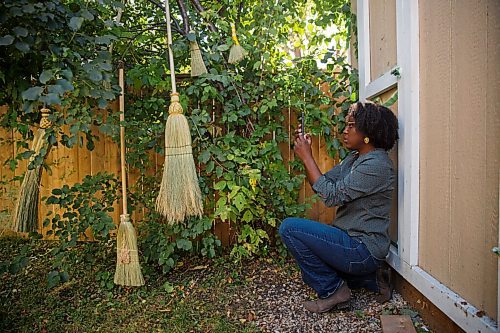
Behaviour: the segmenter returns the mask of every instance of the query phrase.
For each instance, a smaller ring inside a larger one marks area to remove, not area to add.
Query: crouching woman
[[[304,282],[316,291],[318,298],[304,303],[304,307],[309,311],[319,313],[348,306],[351,295],[351,289],[363,287],[378,294],[377,300],[383,302],[390,299],[392,290],[390,283],[390,269],[385,263],[390,244],[388,230],[390,222],[391,202],[395,181],[394,167],[387,153],[394,145],[398,138],[398,126],[396,117],[387,107],[369,103],[355,103],[351,108],[347,116],[343,139],[345,147],[351,151],[344,161],[323,175],[312,155],[310,135],[302,133],[302,128],[298,128],[295,134],[294,150],[296,155],[304,164],[307,178],[312,187],[327,206],[338,206],[336,216],[331,226],[302,218],[288,218],[283,221],[279,230],[282,240],[295,259],[301,271]]]

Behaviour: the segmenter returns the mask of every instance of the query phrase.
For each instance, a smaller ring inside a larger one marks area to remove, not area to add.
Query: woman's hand
[[[303,162],[305,169],[307,178],[311,186],[320,178],[322,174],[314,159],[312,154],[311,143],[312,143],[311,136],[308,134],[303,135],[300,123],[298,128],[295,132],[294,151],[298,158]]]
[[[312,143],[311,136],[308,134],[303,135],[302,130],[300,123],[299,126],[297,130],[295,131],[294,150],[295,153],[302,162],[306,162],[305,161],[313,158],[312,154],[311,143]]]

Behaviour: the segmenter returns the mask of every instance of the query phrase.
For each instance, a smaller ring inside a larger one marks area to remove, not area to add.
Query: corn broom
[[[14,213],[13,230],[19,232],[35,232],[38,228],[38,216],[39,194],[42,170],[42,166],[41,164],[27,170],[21,184],[18,200],[17,200]],[[48,117],[50,110],[46,108],[41,109],[42,117],[40,123],[40,127],[35,133],[32,145],[32,149],[34,152],[29,161],[32,162],[35,157],[40,154],[45,143],[44,138],[46,129],[50,127],[51,123]],[[50,150],[51,146],[47,145],[43,158],[44,160]]]
[[[176,90],[174,59],[173,57],[169,1],[165,0],[165,6],[167,25],[168,48],[172,90],[168,116],[165,129],[165,160],[162,180],[159,193],[156,202],[156,209],[162,216],[166,218],[167,223],[172,224],[183,221],[190,216],[196,216],[201,217],[203,213],[202,197],[192,153],[190,129],[179,100],[179,95]]]
[[[240,45],[236,35],[236,31],[235,24],[231,22],[232,38],[234,43],[231,47],[229,56],[228,61],[229,63],[233,64],[237,63],[243,59],[248,53],[244,48]]]
[[[122,203],[123,207],[119,228],[117,234],[117,260],[114,281],[115,284],[126,286],[140,286],[144,285],[144,281],[139,261],[136,233],[128,213],[127,202],[127,186],[126,173],[125,150],[125,130],[123,125],[124,119],[124,73],[123,64],[120,62],[119,71],[119,82],[121,90],[121,94],[119,98],[120,116],[120,147],[121,167],[122,189]]]

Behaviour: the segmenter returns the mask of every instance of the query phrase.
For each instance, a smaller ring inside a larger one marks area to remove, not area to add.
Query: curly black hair
[[[387,151],[391,149],[399,138],[398,133],[398,122],[396,117],[391,110],[384,106],[372,103],[365,103],[357,102],[352,109],[351,114],[355,121],[355,125],[356,129],[368,137],[375,147],[376,148],[382,148]]]

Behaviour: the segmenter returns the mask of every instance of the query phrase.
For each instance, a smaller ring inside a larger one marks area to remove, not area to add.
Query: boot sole
[[[335,310],[344,310],[350,308],[350,300],[336,304],[330,308],[322,311],[316,313],[324,313]]]

